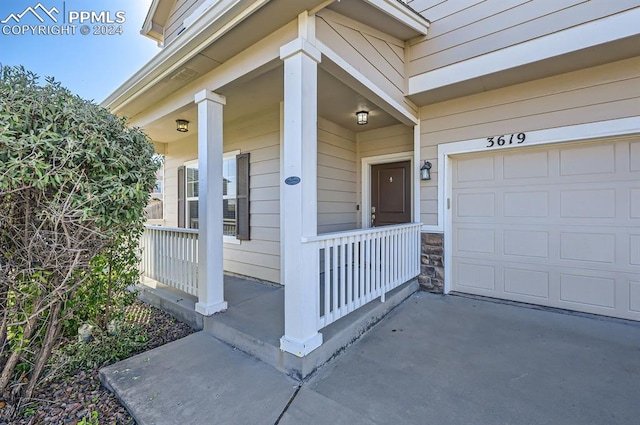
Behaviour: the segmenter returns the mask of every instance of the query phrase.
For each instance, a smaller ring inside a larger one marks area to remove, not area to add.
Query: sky
[[[139,34],[152,0],[0,0],[0,64],[4,66],[22,65],[42,77],[51,76],[73,92],[86,99],[100,103],[160,51],[157,42]]]

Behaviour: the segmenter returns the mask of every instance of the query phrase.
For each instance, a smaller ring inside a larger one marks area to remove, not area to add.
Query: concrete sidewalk
[[[201,331],[166,345],[130,358],[101,370],[101,382],[116,394],[130,412],[138,424],[204,425],[217,424],[274,424],[298,387],[298,383],[275,369],[221,342]]]
[[[640,424],[640,324],[560,313],[456,296],[445,296],[417,293],[406,301],[340,356],[322,368],[296,392],[298,383],[265,364],[201,332],[104,369],[102,373],[103,381],[113,388],[141,424],[370,424]]]

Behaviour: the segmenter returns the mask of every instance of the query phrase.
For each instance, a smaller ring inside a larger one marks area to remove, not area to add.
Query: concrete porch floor
[[[320,330],[323,336],[323,344],[303,359],[280,350],[280,339],[284,333],[284,287],[266,284],[241,278],[236,276],[225,275],[225,299],[229,306],[227,311],[205,317],[195,312],[196,298],[167,286],[159,284],[150,286],[144,285],[140,287],[139,297],[144,301],[163,309],[198,330],[202,329],[206,333],[266,363],[298,380],[304,379],[354,341],[403,301],[417,291],[419,286],[416,278],[389,292],[384,303],[376,299],[347,316]]]

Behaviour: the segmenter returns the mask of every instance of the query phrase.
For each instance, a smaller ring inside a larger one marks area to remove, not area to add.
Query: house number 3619
[[[521,144],[525,142],[526,138],[526,133],[519,133],[515,134],[495,136],[487,138],[487,148],[492,148],[492,147],[509,145],[516,144]]]

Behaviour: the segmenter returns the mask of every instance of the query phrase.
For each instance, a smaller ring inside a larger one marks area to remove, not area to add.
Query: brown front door
[[[372,179],[371,186],[371,220],[372,226],[379,226],[411,222],[411,185],[410,180],[411,170],[410,161],[401,162],[373,165],[371,168]]]

